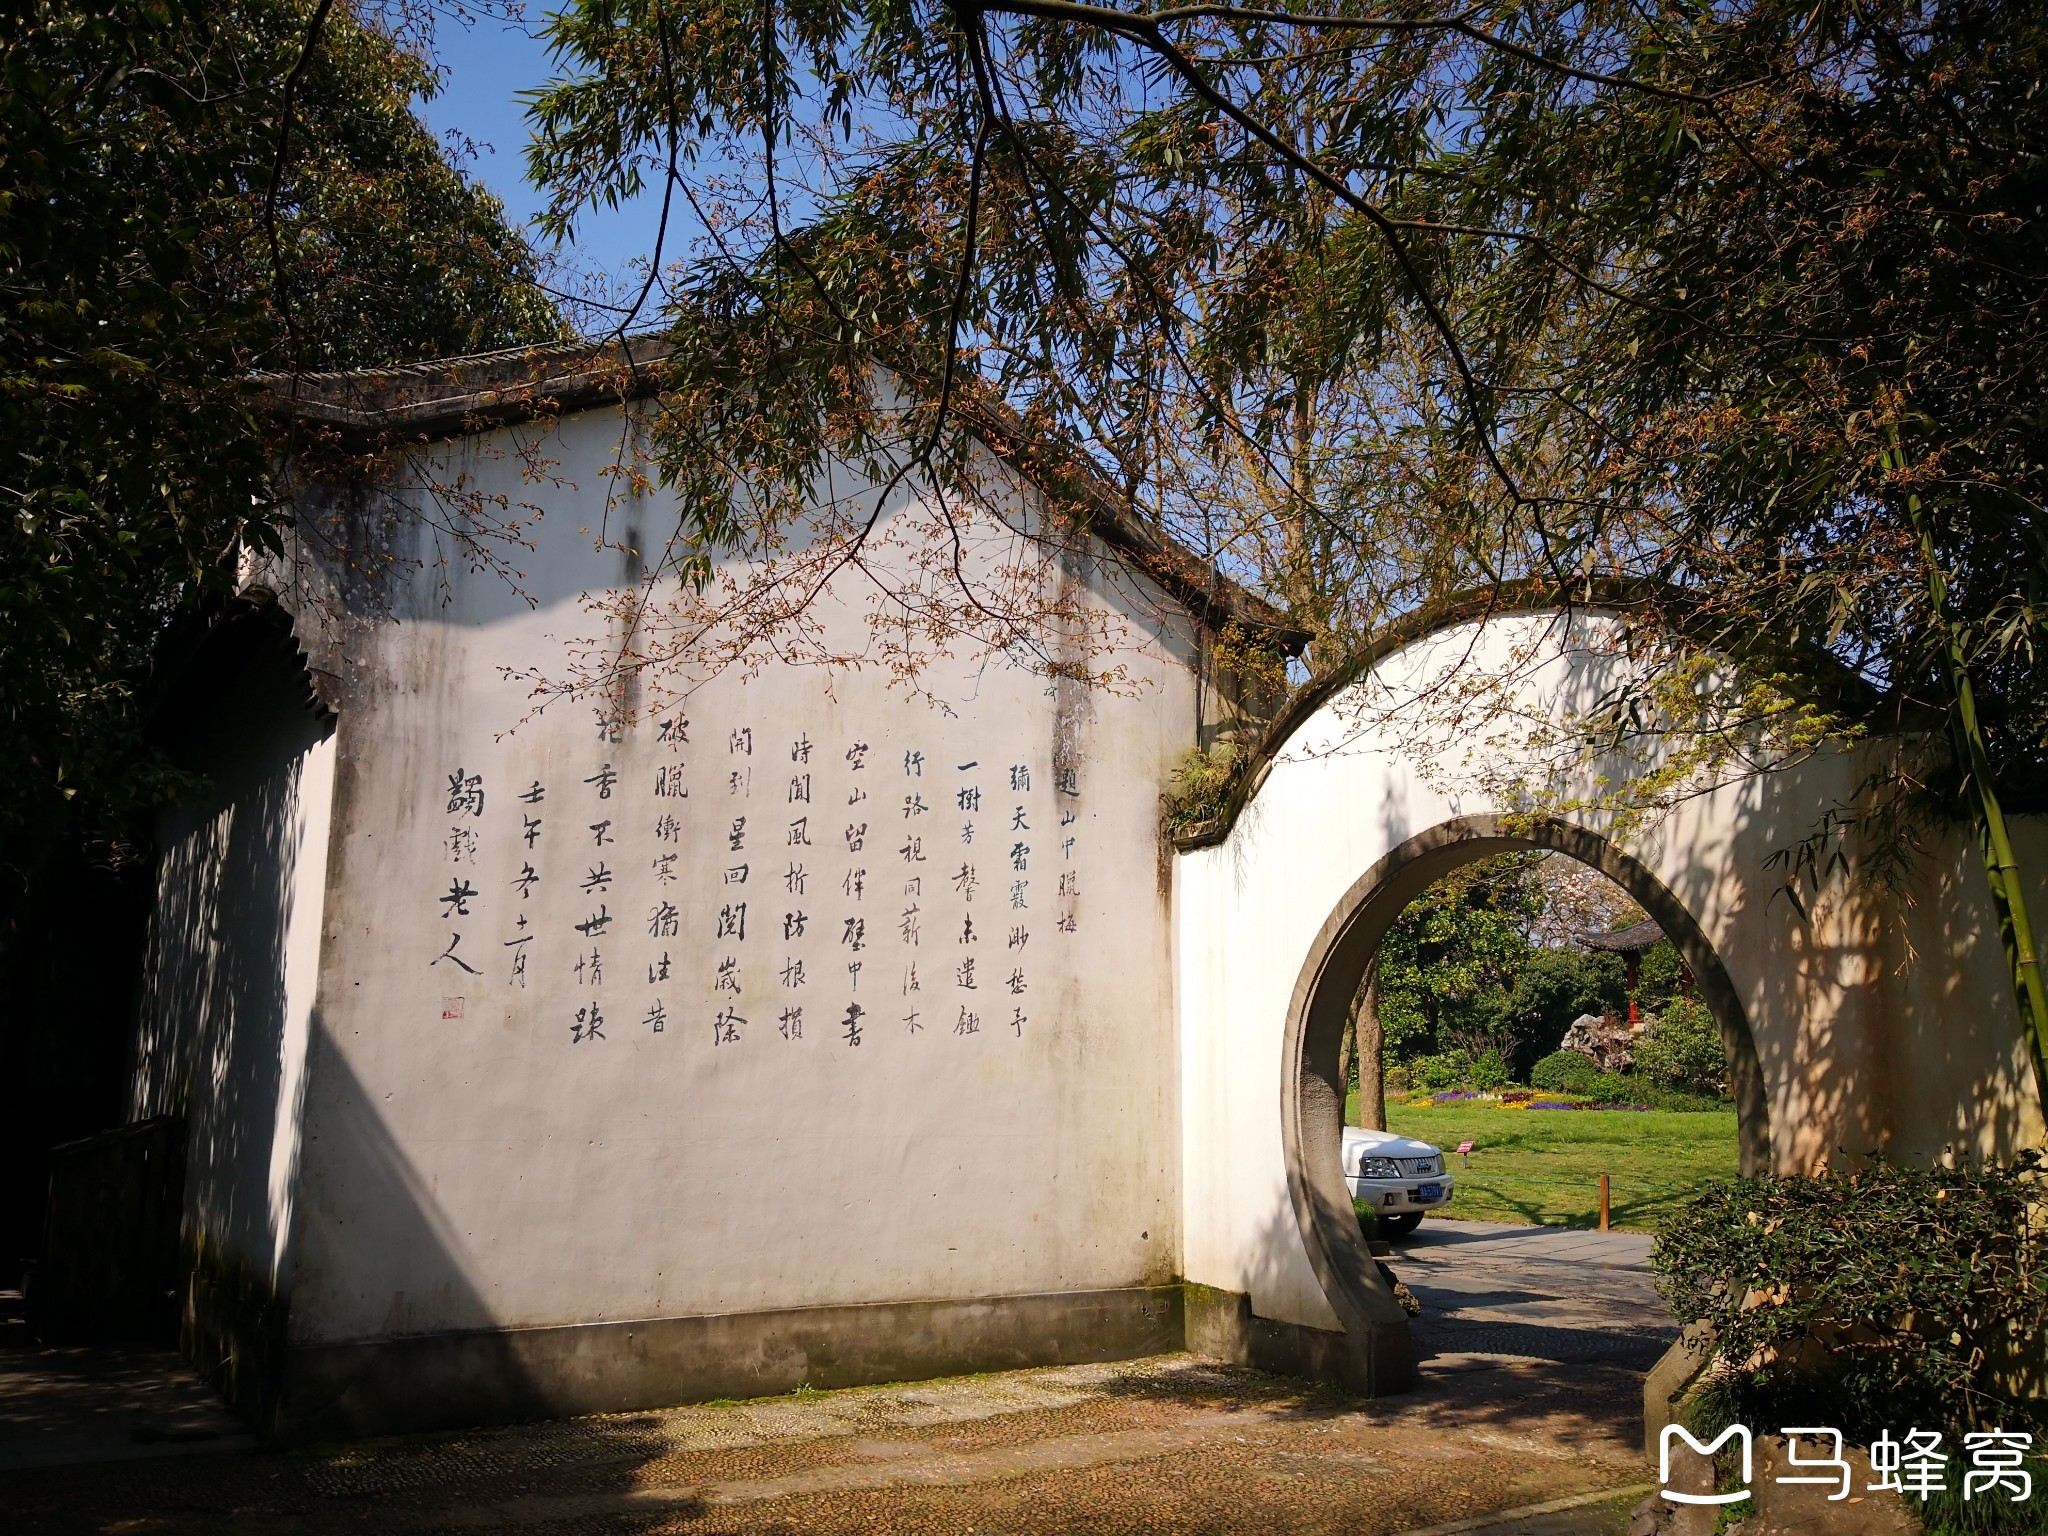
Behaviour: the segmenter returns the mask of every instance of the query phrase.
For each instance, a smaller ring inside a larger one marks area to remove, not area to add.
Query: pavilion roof
[[[1590,950],[1621,953],[1640,952],[1649,948],[1667,936],[1655,920],[1646,920],[1619,930],[1602,934],[1583,929],[1574,936],[1577,943]]]

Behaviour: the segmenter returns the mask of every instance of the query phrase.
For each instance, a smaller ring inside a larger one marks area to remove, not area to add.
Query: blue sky
[[[543,197],[524,177],[524,152],[529,136],[518,94],[544,84],[554,72],[547,49],[537,36],[541,7],[532,6],[524,23],[478,14],[469,26],[444,18],[436,38],[436,55],[444,76],[441,92],[432,101],[417,104],[422,117],[438,135],[454,129],[477,143],[478,157],[466,167],[469,174],[500,196],[514,224],[526,224],[541,208]],[[585,218],[570,257],[572,264],[618,275],[651,249],[658,220],[659,198],[644,196],[634,204]]]

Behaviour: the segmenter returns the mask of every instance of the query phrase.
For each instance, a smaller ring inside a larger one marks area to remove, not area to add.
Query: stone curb
[[[1622,1486],[1500,1511],[1455,1522],[1400,1532],[1396,1536],[1462,1536],[1466,1533],[1483,1533],[1510,1522],[1566,1511],[1594,1504],[1636,1497],[1655,1491],[1656,1484],[1637,1484]]]

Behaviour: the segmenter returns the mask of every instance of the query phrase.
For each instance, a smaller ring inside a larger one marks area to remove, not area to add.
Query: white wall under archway
[[[1539,744],[1543,723],[1588,713],[1626,664],[1625,619],[1610,610],[1516,612],[1439,628],[1387,653],[1289,733],[1226,834],[1176,859],[1177,986],[1181,1027],[1184,1274],[1191,1283],[1248,1298],[1251,1318],[1311,1340],[1311,1354],[1348,1335],[1353,1364],[1338,1375],[1375,1391],[1400,1387],[1409,1373],[1401,1316],[1329,1212],[1315,1212],[1337,1179],[1335,1129],[1305,1054],[1319,976],[1363,964],[1385,923],[1363,910],[1397,867],[1413,885],[1503,843],[1471,844],[1529,811],[1505,786],[1545,779],[1552,834],[1529,839],[1598,861],[1637,893],[1658,891],[1697,927],[1695,942],[1720,960],[1731,996],[1715,1012],[1754,1042],[1754,1124],[1745,1125],[1748,1159],[1787,1173],[1874,1152],[1905,1161],[1996,1156],[2043,1138],[1994,915],[1965,829],[1926,848],[1902,893],[1857,879],[1851,859],[1802,904],[1785,899],[1781,851],[1795,846],[1856,794],[1868,771],[1855,752],[1830,753],[1703,791],[1626,838],[1601,815],[1559,813],[1554,807],[1599,799],[1598,772],[1627,771],[1611,762],[1566,771]],[[1504,689],[1483,712],[1455,707],[1478,687]],[[2026,827],[2026,843],[2043,850],[2042,828]]]

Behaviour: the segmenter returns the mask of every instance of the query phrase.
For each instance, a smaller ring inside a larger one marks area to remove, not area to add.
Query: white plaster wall
[[[524,482],[507,433],[453,445],[425,477],[546,506],[517,586],[437,557],[427,518],[400,522],[398,552],[424,562],[387,619],[359,609],[333,626],[343,701],[332,864],[295,1245],[294,1337],[325,1342],[475,1327],[547,1325],[852,1302],[1076,1290],[1167,1279],[1178,1268],[1178,1090],[1158,795],[1168,765],[1195,734],[1189,638],[1137,584],[1086,577],[1087,600],[1128,620],[1130,688],[1092,695],[1015,667],[936,661],[912,696],[875,671],[786,666],[710,677],[686,703],[687,743],[664,742],[651,719],[607,742],[588,706],[563,703],[528,721],[528,688],[504,669],[562,670],[565,649],[594,626],[580,599],[623,580],[627,557],[592,544],[605,516],[613,539],[657,538],[667,513],[655,499],[605,508],[621,419],[604,410],[567,419],[543,446],[554,484]],[[865,615],[852,601],[819,610],[835,636],[856,645]],[[456,772],[481,779],[482,811],[450,803]],[[578,1012],[597,1004],[604,1039],[571,1039]],[[747,901],[746,937],[720,933],[721,909]],[[663,901],[676,906],[674,936],[649,932]],[[458,880],[475,890],[461,914],[440,900]],[[796,811],[807,810],[809,847],[787,844]],[[715,1018],[737,1012],[737,1039],[714,1042]],[[863,1006],[859,1046],[845,1039],[845,1011]],[[844,941],[848,917],[867,922],[859,955]],[[807,772],[812,800],[791,805],[790,778]],[[971,901],[953,888],[964,863],[979,876]],[[921,941],[906,943],[900,918],[916,903]],[[741,991],[718,990],[719,964],[731,958]],[[798,1005],[803,1034],[786,1039],[780,1013]],[[979,985],[961,988],[955,966],[971,954]],[[806,864],[805,894],[786,888],[790,862]],[[442,958],[454,933],[473,974]],[[1074,767],[1074,794],[1057,792],[1055,766]],[[981,789],[979,814],[961,812],[958,791]],[[680,769],[687,799],[656,793]],[[782,984],[791,960],[807,967],[802,988]],[[963,1007],[979,1015],[978,1033],[956,1034]],[[612,923],[578,934],[602,901]],[[782,937],[793,911],[808,917],[802,937]],[[870,828],[856,853],[844,829]]]
[[[211,764],[206,792],[160,817],[158,887],[132,1096],[133,1114],[183,1113],[191,1123],[184,1219],[188,1230],[211,1254],[262,1282],[277,1282],[291,1223],[307,1048],[318,971],[335,748],[332,735],[292,700],[253,695],[223,701],[223,750]]]
[[[1437,633],[1392,655],[1298,731],[1225,842],[1175,861],[1183,1096],[1185,1273],[1190,1280],[1249,1293],[1260,1316],[1326,1328],[1339,1326],[1308,1262],[1288,1193],[1281,1143],[1282,1052],[1289,1002],[1315,936],[1350,886],[1393,847],[1453,817],[1507,813],[1481,769],[1514,762],[1542,717],[1586,709],[1614,677],[1613,616],[1581,614],[1567,636],[1551,614],[1506,617]],[[1746,1003],[1768,1086],[1775,1154],[1781,1169],[1807,1168],[1842,1149],[1913,1158],[1981,1154],[2041,1138],[1980,866],[1961,837],[1930,849],[1906,903],[1837,875],[1810,903],[1807,921],[1779,891],[1787,876],[1769,861],[1852,796],[1863,775],[1853,756],[1834,756],[1701,795],[1622,847],[1646,863],[1699,921]],[[1505,678],[1516,708],[1481,722],[1455,702]],[[1564,781],[1551,788],[1593,794],[1597,785]]]

